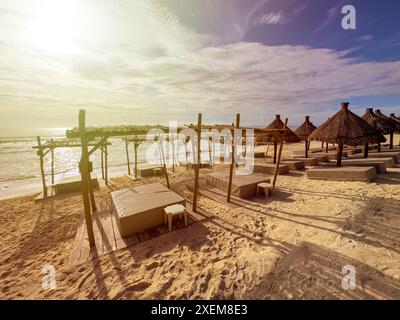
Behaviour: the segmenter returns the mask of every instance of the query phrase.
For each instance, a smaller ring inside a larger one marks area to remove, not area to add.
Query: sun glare
[[[27,25],[26,34],[25,34],[27,42],[43,50],[53,53],[60,53],[73,54],[79,52],[79,47],[76,42],[82,28],[84,28],[84,19],[85,13],[83,12],[84,8],[78,2],[65,0],[61,1],[53,1],[46,1],[43,5],[34,9],[32,13],[32,18],[28,20]]]

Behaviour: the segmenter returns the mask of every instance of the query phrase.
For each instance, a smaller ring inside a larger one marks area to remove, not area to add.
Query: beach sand
[[[244,299],[400,299],[400,167],[388,169],[388,173],[371,183],[359,182],[336,182],[308,180],[302,170],[278,177],[278,194],[269,200],[260,199],[245,207],[237,207],[217,202],[201,196],[198,203],[200,207],[211,213],[213,217],[193,224],[189,227],[177,230],[95,259],[72,268],[69,263],[74,240],[83,206],[80,193],[35,204],[32,196],[0,201],[0,299]],[[194,172],[181,167],[170,178],[172,188],[191,199],[192,194],[186,187],[187,181],[193,181]],[[41,288],[42,268],[49,264],[56,268],[57,289],[51,290]],[[342,288],[342,268],[347,265],[355,266],[356,273],[356,290]],[[156,177],[134,181],[126,177],[111,179],[113,189],[164,180]],[[105,187],[95,193],[98,202],[110,200],[110,187]],[[300,143],[285,148],[285,154],[304,147]],[[201,176],[210,171],[202,168]],[[311,146],[320,146],[319,142]]]

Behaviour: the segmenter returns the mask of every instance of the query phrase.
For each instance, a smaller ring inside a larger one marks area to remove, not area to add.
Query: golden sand
[[[258,201],[245,207],[229,206],[203,197],[199,197],[199,206],[213,214],[213,218],[194,223],[190,226],[109,254],[72,268],[68,264],[82,208],[81,194],[66,196],[35,204],[32,196],[0,201],[0,299],[214,299],[218,298],[259,299],[400,299],[400,167],[388,169],[388,173],[371,183],[359,182],[330,182],[307,180],[303,170],[278,177],[279,192],[272,199]],[[186,182],[194,177],[194,173],[182,167],[170,177],[171,187],[191,199],[192,194],[186,187]],[[48,263],[56,268],[57,290],[42,289],[42,269]],[[356,290],[346,290],[341,287],[342,269],[346,264],[356,267]],[[125,177],[111,179],[113,189],[163,180],[158,178],[143,179],[135,182]],[[109,201],[111,189],[105,187],[96,192],[97,201]],[[285,150],[286,155],[304,146],[296,143]],[[201,175],[210,172],[202,168]],[[319,142],[310,147],[320,146]]]

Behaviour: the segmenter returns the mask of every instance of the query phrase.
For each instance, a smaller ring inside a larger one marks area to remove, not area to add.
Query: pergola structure
[[[44,168],[44,160],[45,156],[49,153],[51,154],[51,183],[53,186],[55,174],[54,169],[54,150],[58,148],[72,148],[81,147],[81,142],[77,139],[58,139],[56,140],[52,139],[43,143],[40,136],[37,136],[37,145],[32,147],[33,149],[37,150],[37,155],[39,156],[41,176],[42,182],[43,193],[43,197],[46,198],[47,194],[46,176]],[[101,150],[107,149],[105,148],[112,143],[102,141],[98,142],[90,142],[89,145],[94,146],[99,143]],[[104,179],[103,153],[101,165],[103,176]]]
[[[130,140],[134,142],[139,143],[135,137],[146,134],[148,130],[156,128],[162,129],[165,132],[169,132],[169,127],[153,126],[130,126],[108,127],[92,127],[86,128],[85,121],[85,110],[79,110],[79,127],[66,132],[67,138],[80,138],[80,146],[82,150],[80,165],[80,169],[82,188],[83,203],[89,243],[93,246],[95,243],[93,230],[92,213],[97,210],[91,182],[91,176],[92,166],[90,160],[90,155],[99,148],[105,144],[106,148],[108,138],[112,136],[120,136],[125,137],[125,141],[129,141],[128,136],[136,136]],[[193,143],[196,143],[196,162],[194,168],[195,172],[193,202],[193,211],[197,212],[197,203],[199,183],[199,176],[201,148],[201,133],[202,129],[211,128],[221,129],[228,128],[233,131],[235,129],[254,129],[256,134],[262,136],[267,135],[276,137],[280,137],[281,145],[273,185],[274,186],[276,181],[287,124],[287,119],[283,129],[272,129],[244,128],[240,128],[240,114],[236,115],[236,126],[208,126],[202,127],[202,114],[198,114],[197,126],[190,126],[196,133]],[[230,202],[232,184],[233,168],[235,164],[234,154],[235,150],[235,146],[232,142],[232,159],[230,167],[229,184],[227,199]],[[160,149],[163,160],[165,172],[166,172],[165,160],[163,155],[162,138],[159,134],[155,139],[160,142]],[[90,143],[96,138],[100,138],[100,141],[96,143]],[[168,174],[166,173],[167,186],[169,187]],[[89,150],[89,146],[93,147]]]
[[[142,142],[146,141],[146,139],[142,136],[135,135],[133,138],[127,137],[126,137],[121,140],[125,141],[125,146],[127,161],[128,175],[131,175],[130,161],[129,152],[129,144],[133,144],[134,146],[134,175],[136,179],[138,174],[138,170],[137,163],[138,163],[137,158],[137,152],[138,148]]]

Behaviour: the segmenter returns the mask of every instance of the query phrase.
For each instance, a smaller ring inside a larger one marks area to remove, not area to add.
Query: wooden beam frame
[[[40,167],[42,182],[43,192],[43,196],[46,197],[47,197],[47,188],[45,178],[44,166],[44,162],[43,157],[44,159],[43,149],[39,148],[41,147],[41,140],[40,136],[37,136],[38,149],[37,153],[39,157],[40,163]]]
[[[194,186],[193,203],[192,208],[193,212],[197,212],[198,189],[199,187],[199,173],[201,157],[201,140],[202,120],[202,114],[200,113],[198,114],[197,133],[197,162],[195,166],[195,173]]]
[[[229,172],[228,189],[227,198],[227,202],[230,202],[231,198],[232,183],[233,175],[233,170],[235,163],[235,147],[234,130],[232,130],[232,154],[230,168]],[[239,129],[240,125],[240,114],[236,114],[236,129]]]
[[[84,211],[89,242],[90,246],[95,244],[91,210],[91,206],[89,198],[89,184],[91,184],[89,169],[89,156],[85,124],[85,110],[79,110],[79,127],[81,138],[81,143],[82,151],[80,164],[80,168],[82,188],[82,194],[84,207]]]
[[[279,173],[279,169],[282,153],[284,141],[286,131],[288,123],[288,118],[285,119],[284,128],[284,132],[281,139],[280,145],[277,162],[276,163],[274,175],[271,192],[273,193],[275,188],[276,183],[278,174]]]

